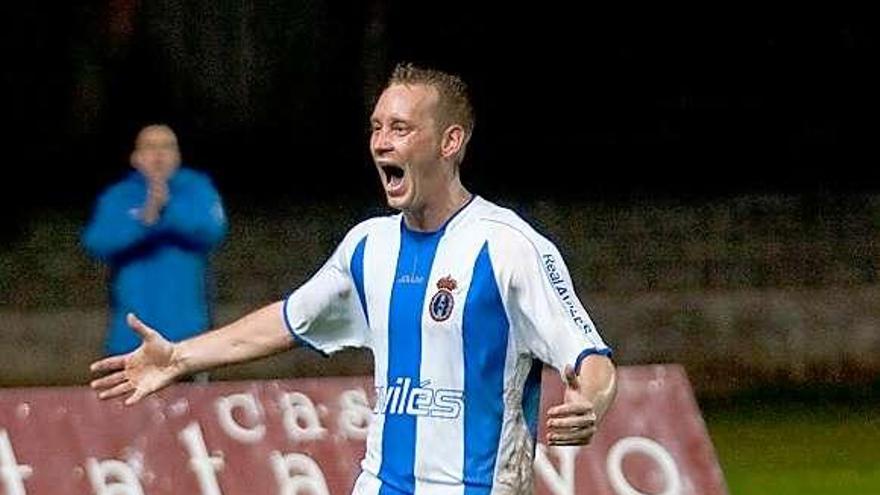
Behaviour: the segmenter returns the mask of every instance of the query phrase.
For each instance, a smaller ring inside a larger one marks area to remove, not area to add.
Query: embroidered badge
[[[451,315],[454,305],[454,298],[452,293],[457,287],[457,282],[448,275],[438,280],[437,285],[438,290],[432,298],[429,305],[429,311],[431,316],[434,320],[439,322],[444,321]]]

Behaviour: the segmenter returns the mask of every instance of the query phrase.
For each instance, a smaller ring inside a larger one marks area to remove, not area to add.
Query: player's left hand
[[[547,440],[550,445],[584,445],[588,444],[596,431],[597,416],[592,402],[582,394],[578,378],[572,366],[568,365],[564,371],[565,391],[563,404],[555,406],[549,409],[547,415]]]

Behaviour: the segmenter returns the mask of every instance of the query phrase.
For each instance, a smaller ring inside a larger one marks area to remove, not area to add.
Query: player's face
[[[154,179],[167,180],[180,165],[180,156],[176,136],[169,128],[162,126],[151,126],[142,130],[137,137],[131,159],[132,165],[146,177]]]
[[[417,211],[444,189],[445,176],[441,169],[440,137],[435,118],[438,95],[436,89],[430,86],[396,84],[387,88],[378,100],[371,118],[372,133],[370,143],[371,153],[384,189],[389,206],[402,211]]]

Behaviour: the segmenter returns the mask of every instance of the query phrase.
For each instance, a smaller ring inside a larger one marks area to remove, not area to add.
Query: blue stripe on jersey
[[[366,235],[357,245],[352,256],[350,264],[350,268],[354,281],[360,302],[368,325],[369,325],[369,316],[365,299],[364,284],[364,251],[367,238]]]
[[[536,445],[537,434],[541,393],[543,363],[539,360],[533,359],[532,364],[524,385],[522,404],[524,416],[527,426],[533,440],[534,445]]]
[[[475,495],[489,492],[492,485],[504,411],[504,374],[508,340],[509,324],[497,285],[488,251],[488,244],[484,244],[477,258],[463,313],[462,332],[464,360],[464,390],[465,402],[464,425],[464,469],[465,495]]]
[[[420,383],[421,344],[421,323],[427,285],[438,243],[446,228],[430,233],[412,232],[401,221],[401,238],[396,271],[391,295],[388,324],[388,361],[387,386],[417,387]],[[397,412],[393,399],[385,410],[382,444],[382,459],[379,477],[384,483],[379,495],[395,494],[399,491],[413,494],[415,487],[414,471],[416,440],[416,416]],[[411,380],[407,386],[406,378]]]

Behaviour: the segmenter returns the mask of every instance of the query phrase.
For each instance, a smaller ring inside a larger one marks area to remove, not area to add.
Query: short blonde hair
[[[474,110],[469,97],[467,85],[459,76],[438,70],[419,67],[411,63],[399,63],[393,71],[387,83],[386,88],[396,84],[411,85],[423,85],[435,88],[438,93],[438,119],[441,126],[441,130],[453,124],[458,124],[462,126],[465,132],[467,141],[472,133],[475,125],[475,119]]]

